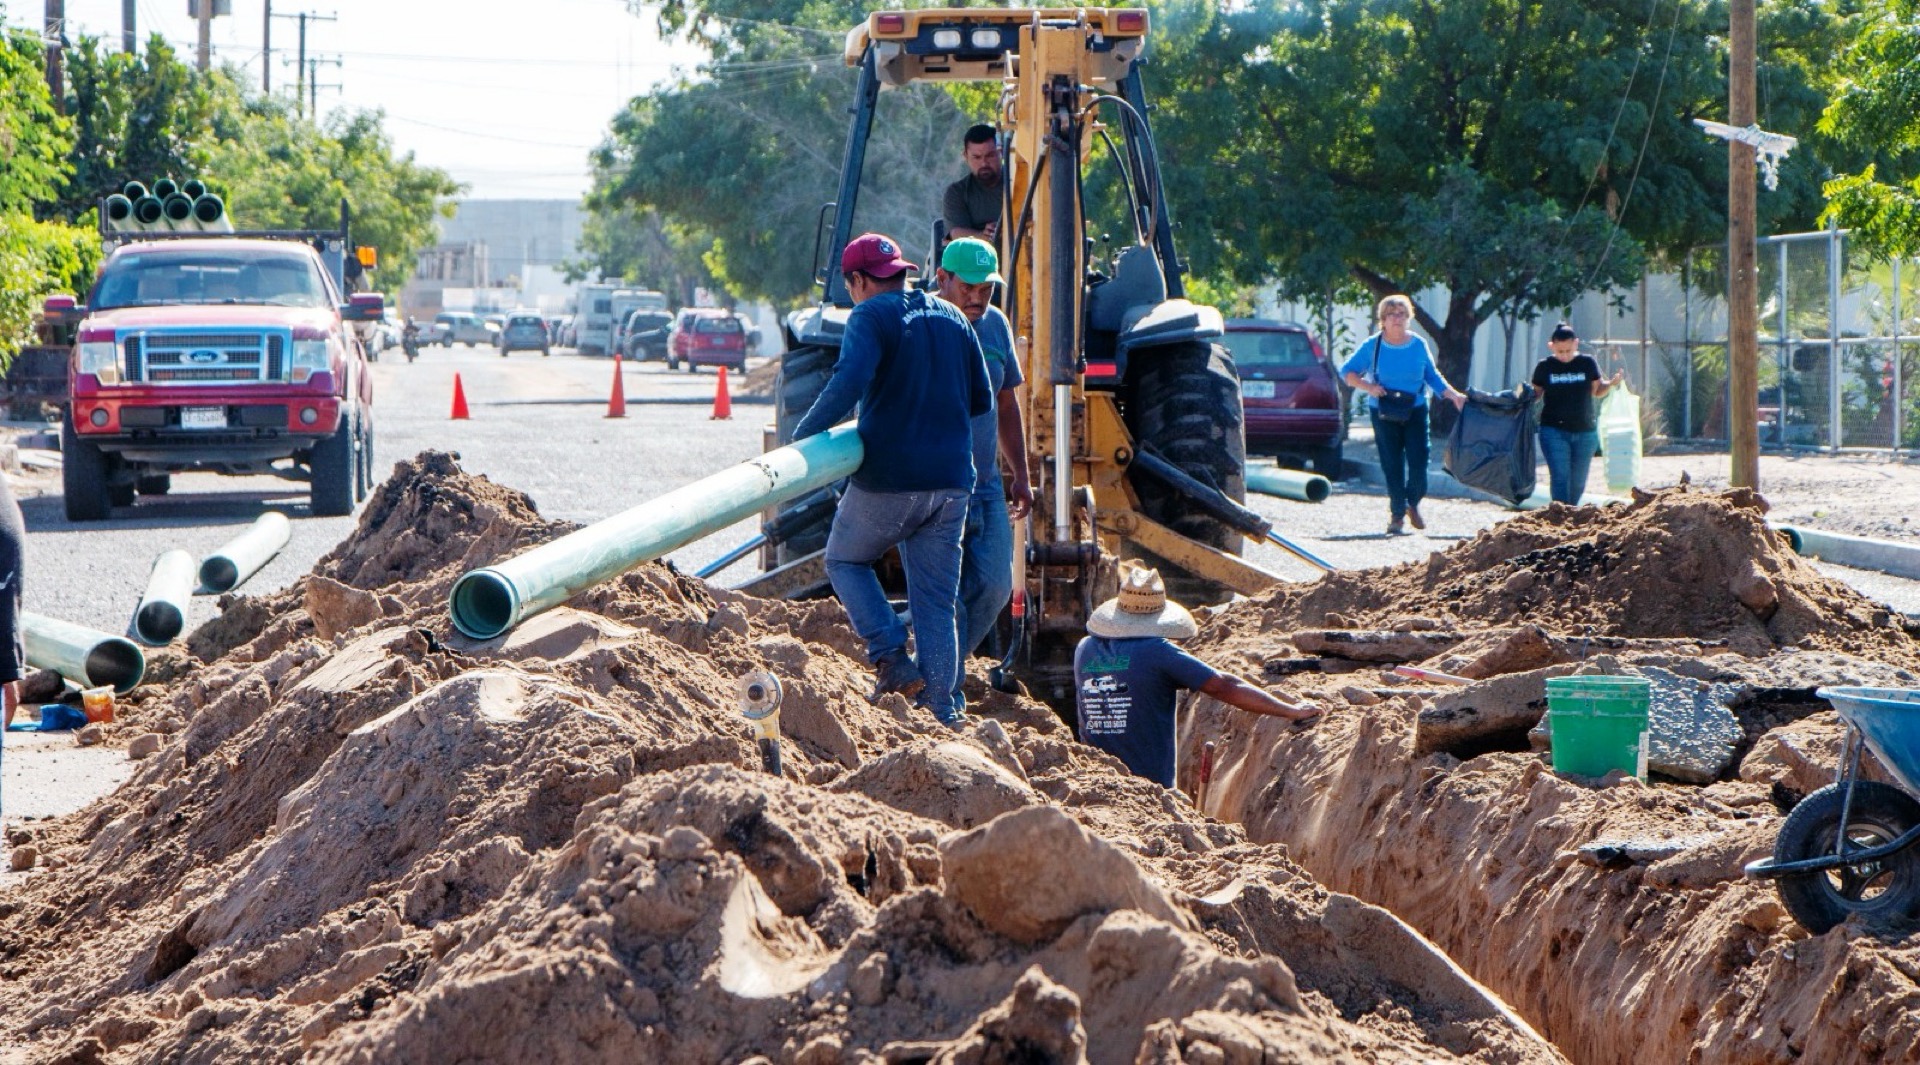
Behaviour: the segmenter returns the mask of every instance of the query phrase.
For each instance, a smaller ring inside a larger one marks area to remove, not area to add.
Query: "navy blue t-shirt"
[[[794,431],[794,440],[810,437],[840,423],[859,404],[858,431],[864,447],[864,460],[851,479],[867,491],[886,493],[948,489],[972,490],[975,478],[971,419],[992,409],[992,398],[981,348],[971,324],[957,308],[935,296],[915,290],[879,293],[857,305],[849,317],[832,377]]]
[[[1180,689],[1198,690],[1220,674],[1163,638],[1108,638],[1089,635],[1080,642],[1075,653],[1076,699],[1080,740],[1116,756],[1136,775],[1169,787],[1174,786],[1176,733],[1175,698]]]

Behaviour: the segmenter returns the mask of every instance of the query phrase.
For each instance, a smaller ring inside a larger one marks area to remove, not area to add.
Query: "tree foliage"
[[[180,179],[205,173],[217,104],[214,87],[224,76],[198,77],[161,36],[153,35],[138,56],[113,50],[99,38],[85,37],[67,48],[67,112],[72,118],[71,175],[55,207],[65,217],[79,218],[104,196],[135,180],[146,183],[167,175]]]
[[[45,51],[38,38],[21,31],[0,27],[0,212],[31,210],[50,199],[65,177],[69,123],[56,110],[44,78]]]
[[[1820,122],[1821,130],[1867,156],[1862,165],[1836,177],[1826,185],[1832,219],[1852,229],[1865,244],[1892,255],[1920,254],[1920,4],[1913,0],[1877,0],[1862,14],[1860,31],[1839,65],[1849,76]]]
[[[842,36],[866,15],[865,5],[837,2],[756,4],[718,0],[702,3],[669,3],[662,12],[663,28],[705,41],[713,56],[693,77],[635,100],[614,120],[611,136],[595,155],[602,177],[588,203],[596,214],[654,211],[689,238],[709,241],[701,260],[713,280],[737,296],[792,303],[813,292],[815,233],[821,208],[836,197],[857,73],[840,58]],[[966,126],[977,120],[937,86],[918,85],[882,93],[853,226],[890,233],[915,257],[924,255],[944,184],[961,176],[960,140]],[[590,247],[585,249],[608,275],[625,264]]]
[[[1203,191],[1174,199],[1188,253],[1198,268],[1250,282],[1278,275],[1283,295],[1305,299],[1357,288],[1371,297],[1438,290],[1438,298],[1415,299],[1419,324],[1439,341],[1443,372],[1464,382],[1477,328],[1498,313],[1528,320],[1591,289],[1624,286],[1638,279],[1648,255],[1672,252],[1724,235],[1725,152],[1691,126],[1690,118],[1724,115],[1725,83],[1718,46],[1725,12],[1704,0],[1608,0],[1573,5],[1550,0],[1253,0],[1157,51],[1150,85],[1163,96],[1158,122],[1162,157],[1173,184]],[[1800,25],[1801,41],[1780,41],[1786,16],[1806,17],[1807,5],[1778,5],[1764,76],[1770,120],[1806,130],[1822,99],[1798,50],[1818,49],[1824,40]],[[1802,165],[1783,174],[1783,192],[1763,200],[1763,226],[1814,216],[1817,169]]]

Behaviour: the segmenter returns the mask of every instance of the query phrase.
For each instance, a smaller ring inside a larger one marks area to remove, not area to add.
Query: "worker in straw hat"
[[[1224,703],[1252,713],[1304,722],[1320,714],[1318,706],[1285,701],[1234,675],[1223,674],[1174,646],[1170,641],[1192,637],[1198,631],[1190,612],[1167,598],[1163,581],[1158,572],[1131,561],[1122,563],[1119,595],[1099,606],[1087,623],[1088,634],[1078,645],[1075,656],[1076,697],[1080,740],[1117,756],[1136,775],[1169,787],[1174,786],[1176,737],[1175,698],[1178,690],[1197,690]]]

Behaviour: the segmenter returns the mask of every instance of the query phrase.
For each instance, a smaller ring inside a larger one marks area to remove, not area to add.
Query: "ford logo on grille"
[[[209,364],[221,361],[220,353],[213,350],[202,349],[189,352],[186,356],[186,361],[197,364]]]

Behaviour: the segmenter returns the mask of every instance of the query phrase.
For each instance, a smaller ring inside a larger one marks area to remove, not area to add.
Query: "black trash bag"
[[[1496,393],[1468,390],[1468,400],[1452,428],[1443,453],[1443,464],[1445,471],[1460,482],[1517,505],[1533,493],[1536,486],[1536,419],[1532,390],[1524,384],[1511,392]]]

